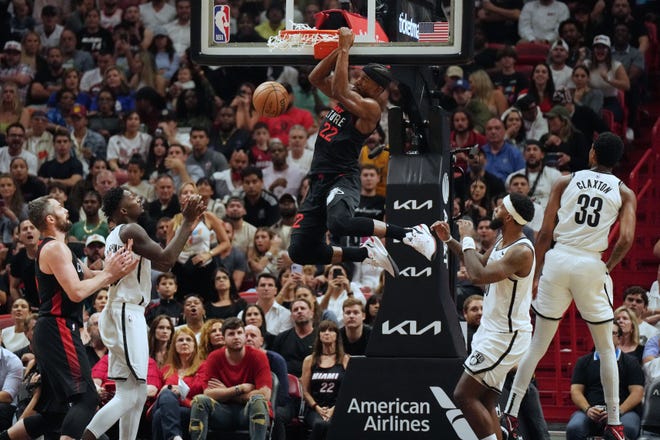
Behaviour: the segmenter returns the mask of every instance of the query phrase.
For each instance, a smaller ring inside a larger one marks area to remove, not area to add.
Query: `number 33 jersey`
[[[558,214],[558,222],[554,230],[554,241],[572,247],[594,252],[604,252],[608,246],[608,235],[611,227],[617,220],[622,203],[620,190],[621,180],[611,174],[597,172],[590,170],[583,170],[574,173],[572,178],[562,194]]]

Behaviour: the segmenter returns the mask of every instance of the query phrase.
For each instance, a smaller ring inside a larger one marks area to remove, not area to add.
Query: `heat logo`
[[[230,39],[230,7],[227,5],[215,5],[213,10],[214,14],[213,37],[214,43],[228,43]]]

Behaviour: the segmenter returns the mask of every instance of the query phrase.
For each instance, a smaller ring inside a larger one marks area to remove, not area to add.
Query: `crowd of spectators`
[[[309,187],[308,174],[319,124],[334,103],[308,83],[312,66],[255,68],[227,67],[212,69],[196,64],[189,55],[191,0],[10,0],[0,4],[0,267],[0,312],[11,313],[13,324],[2,331],[3,389],[19,407],[18,415],[30,413],[40,389],[30,342],[38,301],[33,268],[39,234],[26,217],[26,203],[48,193],[64,204],[73,223],[68,239],[70,247],[90,269],[103,268],[105,239],[112,227],[100,209],[105,192],[119,185],[142,197],[145,213],[139,221],[154,239],[165,246],[181,223],[181,206],[192,193],[201,195],[208,208],[171,273],[153,272],[153,300],[147,309],[151,363],[142,437],[171,438],[187,434],[193,398],[205,392],[195,379],[204,359],[225,345],[225,335],[251,358],[260,350],[284,372],[302,378],[310,428],[321,439],[333,414],[335,395],[321,395],[315,371],[336,370],[334,388],[339,388],[349,355],[363,354],[380,302],[384,282],[383,273],[368,265],[297,266],[287,256],[290,232]],[[507,191],[531,195],[541,218],[553,181],[562,174],[586,168],[591,139],[614,123],[629,127],[623,134],[631,141],[637,128],[636,112],[646,86],[645,54],[657,36],[649,36],[644,20],[654,21],[652,1],[483,0],[476,11],[475,58],[469,64],[444,67],[436,85],[440,104],[451,113],[451,149],[479,146],[475,153],[456,152],[454,218],[471,217],[482,253],[494,246],[497,235],[488,228],[493,209]],[[381,96],[382,122],[367,140],[360,155],[362,192],[356,215],[384,220],[388,157],[387,148],[369,159],[369,153],[387,144],[387,108],[400,104],[406,86],[395,81]],[[264,41],[283,27],[284,8],[280,2],[231,1],[232,41]],[[621,350],[649,363],[657,353],[642,348],[647,340],[657,347],[656,314],[648,312],[646,292],[637,293],[644,306],[629,299],[617,313]],[[102,404],[112,396],[113,384],[107,377],[107,354],[98,332],[98,319],[107,301],[107,289],[86,300],[88,353]],[[265,80],[282,81],[289,95],[289,107],[278,118],[259,117],[250,106],[254,87]],[[312,22],[315,11],[340,7],[339,1],[295,1],[297,21]],[[462,266],[457,268],[457,309],[462,317],[464,298],[483,293],[483,286],[473,286]],[[296,410],[281,396],[274,421],[275,438],[284,438],[284,426]],[[524,64],[520,53],[526,44],[545,51],[540,60]],[[13,351],[26,367],[21,386],[9,366]],[[249,394],[271,380],[260,374],[256,383],[237,394],[258,407]],[[12,405],[0,407],[0,431],[10,425]],[[248,304],[238,293],[253,290],[257,304]],[[541,221],[535,217],[526,233],[533,239]],[[243,323],[224,330],[222,321],[236,317]],[[365,237],[344,237],[341,244],[358,245]]]

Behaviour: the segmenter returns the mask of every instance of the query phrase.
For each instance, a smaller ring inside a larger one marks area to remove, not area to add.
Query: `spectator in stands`
[[[177,100],[176,106],[177,124],[181,127],[196,127],[202,129],[208,133],[212,125],[213,111],[213,102],[208,100],[204,94],[204,90],[198,86],[191,88],[187,88],[183,90]],[[191,132],[191,142],[192,140],[192,130]]]
[[[156,317],[164,315],[167,316],[175,323],[179,320],[183,311],[183,307],[180,302],[175,299],[178,289],[177,277],[172,272],[166,272],[158,275],[156,279],[156,291],[158,294],[158,298],[152,300],[146,309],[146,321],[150,324]]]
[[[601,16],[601,22],[596,29],[596,35],[601,34],[612,36],[616,31],[616,25],[621,24],[626,24],[629,28],[633,46],[639,49],[643,56],[649,47],[649,41],[648,32],[643,22],[635,18],[632,13],[632,9],[629,0],[614,0],[610,5],[610,10]]]
[[[147,168],[145,171],[145,176],[150,183],[154,183],[158,175],[168,172],[165,166],[165,160],[169,146],[168,142],[165,136],[159,133],[154,135],[152,138],[147,155],[147,160],[146,164]]]
[[[548,129],[547,120],[543,117],[543,113],[537,104],[536,98],[529,94],[525,94],[518,98],[515,107],[520,109],[523,118],[523,122],[525,129],[526,137],[530,139],[538,139],[542,136],[547,133]]]
[[[523,174],[528,177],[530,189],[528,195],[536,203],[541,206],[542,211],[544,211],[549,199],[551,188],[555,181],[561,174],[557,169],[545,164],[545,150],[537,140],[529,139],[525,145],[523,155],[525,162],[525,167],[515,171],[506,178],[507,184],[512,176],[518,174]]]
[[[575,67],[582,56],[581,51],[583,54],[586,50],[583,45],[584,40],[583,37],[582,26],[574,17],[569,17],[569,18],[561,22],[558,29],[560,39],[566,43],[568,51],[568,58],[566,62],[570,67]]]
[[[365,141],[365,145],[362,147],[359,158],[359,162],[361,166],[371,164],[377,167],[380,178],[376,188],[376,193],[380,196],[385,197],[387,181],[389,158],[390,157],[388,149],[384,146],[385,134],[379,123],[374,130]],[[299,193],[298,197],[298,201],[301,205],[304,198],[301,198]],[[377,153],[373,158],[369,158],[369,154],[373,152]],[[383,147],[380,152],[375,152],[375,148]],[[301,187],[301,192],[305,183],[304,178]]]
[[[201,294],[207,304],[212,294],[208,290],[209,286],[213,285],[213,276],[216,266],[215,257],[231,246],[222,221],[209,211],[205,211],[194,228],[191,237],[184,247],[172,269],[179,282],[179,289],[185,293],[197,292]],[[179,199],[184,206],[190,197],[197,194],[197,189],[194,183],[186,182],[179,188]],[[172,240],[184,217],[179,213],[174,216],[168,231],[168,242]]]
[[[191,0],[176,0],[175,2],[176,18],[165,26],[167,33],[171,38],[174,43],[174,48],[177,54],[180,55],[184,53],[184,51],[190,47],[190,36]]]
[[[0,177],[0,238],[4,244],[8,247],[12,246],[14,229],[18,225],[20,220],[27,218],[27,206],[23,201],[22,194],[17,189],[10,175],[2,173]]]
[[[349,355],[365,355],[366,349],[371,332],[371,326],[364,324],[365,314],[364,309],[365,305],[359,300],[355,298],[348,298],[342,303],[343,315],[343,319],[344,327],[340,329],[340,334],[345,352]]]
[[[633,311],[637,319],[637,324],[639,328],[639,340],[641,345],[645,345],[646,341],[660,332],[660,331],[648,322],[645,321],[645,318],[649,317],[649,313],[648,306],[649,302],[647,290],[640,286],[630,286],[623,291],[623,302],[624,306]]]
[[[224,319],[212,318],[205,321],[199,340],[199,356],[202,361],[206,360],[206,359],[210,353],[220,348],[224,347],[225,343],[222,333],[222,327]]]
[[[98,234],[92,234],[87,237],[83,251],[85,257],[81,260],[89,269],[96,270],[102,270],[105,256],[105,238]]]
[[[46,183],[58,182],[69,191],[76,183],[82,179],[83,169],[82,163],[77,159],[71,155],[71,140],[70,133],[65,130],[57,130],[53,137],[55,152],[55,158],[45,162],[39,169],[38,176]]]
[[[112,136],[120,134],[121,130],[121,120],[116,112],[115,103],[116,99],[114,93],[109,89],[101,89],[98,93],[97,100],[97,109],[95,113],[89,117],[88,124],[88,128],[102,135],[106,141]]]
[[[75,71],[78,76],[77,86],[79,86],[80,76],[83,72],[94,69],[95,65],[94,60],[90,52],[83,50],[79,50],[77,47],[78,41],[77,36],[75,31],[69,28],[64,28],[60,37],[60,48],[62,52],[62,64],[64,68],[70,71]],[[89,103],[83,102],[84,106]]]
[[[591,142],[578,130],[572,125],[570,113],[567,108],[561,105],[557,105],[544,115],[548,121],[548,133],[541,137],[539,141],[546,151],[546,155],[553,152],[557,157],[556,168],[561,171],[579,171],[588,167],[588,158]]]
[[[35,31],[39,34],[41,43],[42,50],[52,47],[59,46],[59,40],[64,28],[60,23],[60,15],[57,7],[49,4],[44,6],[41,10],[41,24],[35,27]],[[35,8],[35,13],[36,11],[38,8]]]
[[[291,305],[291,314],[293,323],[293,327],[277,335],[272,344],[272,350],[277,352],[286,360],[288,373],[300,377],[302,370],[303,361],[307,355],[311,354],[311,348],[316,335],[314,327],[314,316],[311,304],[307,299],[298,298],[293,301]]]
[[[471,182],[468,196],[465,201],[463,209],[463,212],[472,219],[473,223],[476,223],[480,218],[489,217],[492,213],[490,202],[490,191],[484,179],[476,178]]]
[[[630,88],[625,95],[625,101],[629,111],[628,123],[630,127],[626,135],[631,141],[634,136],[634,132],[632,127],[637,127],[637,112],[640,102],[644,79],[645,62],[643,52],[630,45],[630,31],[629,26],[625,23],[617,23],[615,27],[612,42],[612,59],[621,63],[626,72],[630,82]]]
[[[302,284],[304,279],[304,275],[302,272],[302,267],[292,265],[297,270],[292,271],[291,267],[283,267],[278,276],[278,285],[280,289],[275,299],[279,304],[290,310],[291,304],[295,298],[295,293],[296,287]]]
[[[163,97],[165,93],[167,80],[157,71],[156,65],[153,57],[150,52],[143,49],[133,55],[129,66],[130,70],[128,76],[128,83],[132,90],[139,91],[146,88],[150,91],[152,95],[158,95],[157,100],[161,102],[161,107],[164,102]],[[156,127],[147,124],[152,130]],[[160,113],[161,108],[156,110]],[[150,98],[155,101],[157,99]],[[138,101],[136,95],[136,102]]]
[[[91,8],[86,11],[84,18],[84,26],[78,34],[78,49],[83,50],[92,54],[93,58],[97,58],[101,50],[107,50],[112,52],[115,48],[112,33],[101,26],[101,22],[100,11],[95,8]]]
[[[176,18],[176,10],[173,5],[163,0],[151,0],[140,5],[139,12],[141,20],[145,27],[152,29],[159,25],[164,26]]]
[[[246,254],[233,243],[234,231],[232,223],[225,221],[223,224],[229,240],[232,246],[218,255],[219,260],[222,267],[226,268],[231,275],[233,285],[238,289],[241,289],[245,275],[248,271],[247,258]]]
[[[202,363],[198,350],[198,344],[193,332],[186,328],[175,331],[173,341],[168,351],[168,358],[166,363],[161,369],[164,382],[156,401],[151,409],[153,438],[158,440],[181,439],[187,430],[190,418],[192,399],[203,391],[194,380]]]
[[[603,92],[599,89],[591,88],[589,83],[590,73],[589,68],[583,65],[578,65],[573,69],[572,78],[574,89],[572,90],[573,102],[578,105],[588,107],[598,114],[599,114],[603,106]]]
[[[31,4],[25,0],[13,0],[11,3],[13,7],[13,14],[11,14],[10,24],[11,34],[22,38],[31,30],[35,27],[36,23],[35,19],[31,16]]]
[[[552,41],[556,40],[558,36],[558,27],[561,22],[569,18],[570,14],[569,10],[565,3],[555,0],[536,0],[525,3],[521,10],[518,22],[518,33],[523,41],[549,44]]]
[[[103,7],[100,11],[100,23],[102,27],[110,31],[112,31],[114,27],[120,24],[123,11],[119,8],[117,0],[107,0],[103,2]]]
[[[479,148],[478,153],[470,156],[468,162],[469,166],[468,173],[460,180],[456,183],[457,192],[461,197],[461,199],[469,197],[470,186],[475,180],[480,179],[484,181],[490,194],[498,194],[504,191],[504,181],[495,175],[485,169],[487,164],[486,154],[483,148]],[[463,204],[459,203],[459,208],[463,208]]]
[[[205,439],[209,429],[224,430],[249,427],[250,437],[255,440],[265,440],[270,421],[268,405],[272,390],[272,379],[267,356],[263,351],[246,345],[246,340],[243,322],[236,318],[229,318],[223,324],[223,334],[226,346],[211,353],[199,370],[196,384],[201,384],[204,393],[194,397],[190,418],[190,436],[192,440]]]
[[[102,358],[108,353],[108,348],[104,345],[100,335],[99,324],[100,312],[95,312],[90,315],[86,324],[86,329],[89,336],[89,341],[85,345],[85,349],[89,363],[92,367]]]
[[[253,245],[254,239],[254,235],[256,232],[256,227],[245,220],[246,212],[244,199],[241,197],[233,196],[228,199],[226,206],[226,220],[231,223],[234,231],[233,245],[240,249],[246,254]]]
[[[139,196],[146,203],[152,202],[155,198],[155,194],[153,185],[143,178],[146,171],[146,165],[144,159],[138,156],[134,155],[129,161],[127,168],[127,181],[121,186],[124,188]]]
[[[108,163],[110,170],[114,172],[119,182],[124,183],[127,179],[127,170],[128,164],[133,155],[137,155],[146,160],[147,155],[152,138],[149,134],[140,131],[141,123],[139,114],[135,111],[132,111],[126,115],[125,122],[125,128],[122,134],[113,136],[108,140],[107,157]]]
[[[290,165],[287,161],[287,149],[279,138],[271,138],[269,142],[269,149],[271,156],[271,164],[262,170],[264,187],[279,199],[285,192],[293,196],[297,195],[302,180],[305,176],[305,172],[296,165]]]
[[[499,69],[494,72],[490,75],[494,86],[500,89],[505,96],[509,106],[514,104],[518,97],[520,91],[528,88],[528,79],[523,73],[516,71],[515,66],[518,58],[517,53],[514,47],[508,45],[497,51],[497,58]]]
[[[340,264],[328,265],[326,277],[328,281],[326,289],[323,295],[317,299],[321,310],[329,310],[333,312],[338,319],[338,326],[343,328],[343,313],[342,306],[345,300],[351,297],[358,299],[363,305],[366,304],[366,300],[357,285],[353,284],[348,276],[345,268]]]
[[[34,70],[28,65],[21,62],[21,55],[22,47],[20,43],[16,41],[7,41],[4,45],[3,55],[0,66],[0,80],[3,84],[3,107],[7,107],[4,102],[9,98],[18,105],[20,102],[20,109],[17,105],[9,110],[15,112],[15,119],[10,122],[17,122],[20,116],[20,112],[16,114],[26,103],[27,94],[29,86],[34,76]],[[15,85],[14,94],[5,96],[6,83],[12,83]]]
[[[635,312],[623,305],[617,308],[614,312],[614,319],[618,326],[620,333],[617,346],[621,349],[621,351],[634,357],[641,365],[644,348],[644,344],[641,344],[639,328],[637,324],[638,318]]]
[[[491,218],[482,218],[477,221],[477,225],[476,229],[478,241],[478,252],[484,256],[494,245],[498,236],[497,230],[495,230],[490,227],[492,220]]]
[[[185,145],[176,141],[169,145],[164,164],[167,171],[166,175],[169,175],[173,180],[175,190],[180,188],[183,183],[188,182],[194,182],[206,176],[201,166],[194,163],[188,162],[189,150]]]
[[[382,300],[382,294],[375,293],[369,297],[365,306],[365,324],[373,327],[375,324],[376,317],[379,310],[380,304]]]
[[[306,148],[308,136],[307,130],[301,125],[294,125],[289,131],[289,140],[287,162],[291,165],[295,165],[306,174],[310,169],[312,160],[313,152]]]
[[[470,148],[476,145],[480,147],[487,143],[486,138],[481,134],[476,131],[474,125],[471,114],[465,108],[457,108],[453,113],[451,119],[450,145],[452,150],[462,148]],[[463,170],[467,172],[468,166],[468,153],[462,152],[454,152],[455,164]]]
[[[83,204],[82,208],[85,215],[84,219],[79,221],[74,224],[69,231],[69,241],[74,241],[85,242],[88,237],[93,234],[98,234],[106,238],[109,233],[109,228],[107,223],[100,218],[99,214],[102,202],[100,194],[93,190],[86,192],[83,198]]]
[[[73,145],[73,153],[78,160],[82,163],[84,176],[89,172],[89,167],[95,158],[105,159],[107,155],[107,142],[101,134],[88,128],[89,120],[87,117],[87,110],[85,106],[81,104],[74,104],[70,114],[71,124],[73,128],[71,134],[71,138]]]
[[[16,157],[12,159],[10,167],[10,174],[15,183],[19,188],[25,202],[27,203],[47,193],[46,185],[37,177],[28,174],[28,166],[26,161],[21,157]]]
[[[156,220],[164,216],[172,218],[181,211],[178,199],[175,193],[174,180],[169,175],[165,174],[159,176],[156,181],[155,186],[156,200],[148,204],[148,208],[147,211],[151,219]]]
[[[465,319],[467,326],[467,351],[471,353],[471,345],[472,339],[478,328],[483,314],[483,296],[474,294],[464,299],[462,308],[463,310],[463,318]]]
[[[207,318],[218,318],[223,319],[238,315],[248,304],[240,297],[229,271],[223,267],[219,267],[215,270],[214,277],[214,283],[216,295],[207,302],[206,308]]]
[[[492,117],[493,116],[500,116],[508,107],[508,103],[507,99],[502,91],[494,86],[493,83],[485,70],[480,70],[473,71],[469,76],[469,82],[472,93],[472,99],[482,103],[487,107]]]
[[[566,438],[569,440],[586,438],[591,435],[602,435],[607,413],[605,406],[600,374],[600,355],[595,351],[578,358],[573,371],[570,393],[572,401],[579,408],[571,417],[566,427]],[[644,392],[644,375],[641,367],[634,357],[624,353],[617,347],[616,352],[619,375],[619,391],[621,422],[624,426],[625,436],[631,439],[637,438],[640,430],[640,417],[641,405]],[[615,323],[613,330],[614,345],[617,346],[621,331]]]
[[[101,289],[96,292],[90,297],[90,301],[92,305],[90,309],[91,312],[96,312],[101,313],[107,304],[108,300],[108,289]]]
[[[41,110],[33,110],[30,119],[29,129],[27,130],[25,144],[25,149],[33,154],[37,157],[39,167],[47,160],[53,159],[54,155],[53,136],[51,132],[46,129],[48,125],[48,121],[46,113]]]
[[[22,245],[16,254],[12,256],[10,264],[9,281],[9,291],[12,302],[23,297],[29,304],[30,308],[38,308],[40,302],[36,285],[36,280],[34,274],[34,267],[39,239],[39,233],[31,222],[27,219],[19,222],[19,227],[18,242]]]
[[[175,331],[171,316],[166,315],[157,315],[151,322],[148,335],[149,347],[149,356],[156,361],[157,365],[161,368],[166,364],[169,350]]]
[[[522,113],[517,107],[511,107],[502,114],[500,118],[503,122],[505,127],[505,140],[515,146],[522,152],[524,151],[526,136]]]
[[[469,82],[464,79],[458,79],[454,84],[452,89],[453,97],[459,107],[463,108],[471,114],[473,119],[475,128],[479,133],[483,133],[485,128],[486,123],[492,115],[486,104],[475,99],[472,99],[472,93]]]
[[[19,298],[14,300],[11,306],[11,318],[14,324],[2,329],[2,344],[8,351],[15,352],[29,345],[29,341],[25,334],[25,330],[26,318],[28,318],[30,314],[30,305],[24,298]]]
[[[65,70],[63,66],[63,58],[61,49],[57,46],[47,47],[47,65],[45,69],[37,71],[29,89],[29,102],[33,105],[45,105],[51,95],[61,90],[63,83],[63,75]]]
[[[251,142],[250,133],[248,130],[238,128],[236,122],[236,111],[235,107],[226,104],[218,109],[213,125],[212,132],[212,143],[217,151],[221,152],[227,159],[231,159],[235,151],[247,149]],[[245,90],[251,90],[248,86]]]
[[[46,62],[42,54],[40,37],[38,33],[34,31],[28,31],[24,36],[21,42],[22,46],[21,63],[29,66],[33,73],[45,67]]]
[[[23,367],[21,360],[8,349],[0,346],[0,395],[3,399],[0,403],[0,430],[4,432],[12,426],[12,419],[16,410],[14,403],[17,396],[22,381]]]
[[[265,314],[260,306],[256,304],[249,304],[239,315],[245,325],[256,325],[260,330],[265,342],[264,346],[271,347],[276,336],[267,331],[267,326]]]
[[[606,35],[598,35],[593,39],[592,54],[590,59],[585,60],[585,64],[590,70],[590,87],[601,90],[604,96],[603,104],[603,108],[613,112],[615,122],[623,122],[623,107],[618,97],[619,91],[627,92],[630,88],[630,80],[623,65],[618,61],[612,59],[611,45],[610,38]]]
[[[257,280],[257,300],[256,304],[260,306],[265,315],[266,321],[268,324],[268,331],[274,335],[276,335],[292,328],[291,315],[290,311],[275,301],[275,297],[277,293],[276,277],[269,273],[259,273]]]
[[[228,168],[228,164],[226,159],[223,154],[209,148],[210,141],[207,129],[199,126],[193,126],[190,132],[190,139],[193,154],[188,157],[186,161],[186,165],[197,165],[201,167],[206,177],[211,177],[215,172],[219,172]]]
[[[38,161],[35,155],[23,148],[23,144],[25,139],[25,128],[21,123],[15,122],[7,126],[6,130],[7,146],[0,148],[0,173],[9,173],[11,160],[16,157],[21,157],[25,159],[28,165],[28,170],[29,174],[36,175]]]
[[[115,62],[114,53],[111,49],[101,49],[96,56],[96,68],[84,72],[80,81],[80,87],[81,91],[89,93],[93,95],[97,95],[101,89],[105,86],[104,81],[104,77],[106,70],[114,65]],[[116,88],[109,89],[113,95],[112,110],[116,108],[115,104],[116,94],[115,96]],[[93,110],[96,110],[97,103],[89,107]]]
[[[325,438],[335,407],[336,402],[350,356],[344,352],[339,329],[332,321],[322,321],[319,326],[319,330],[314,343],[312,353],[304,359],[301,382],[303,387],[304,395],[308,408],[305,418],[305,423],[311,430],[310,439],[316,440]]]
[[[568,45],[562,38],[555,40],[550,49],[549,60],[551,74],[553,78],[553,82],[556,89],[568,88],[572,87],[571,77],[572,73],[572,68],[567,63],[569,55],[569,50]]]
[[[278,202],[277,198],[271,193],[264,188],[263,175],[261,170],[255,167],[247,167],[241,173],[243,184],[243,195],[245,211],[244,220],[256,227],[266,226],[265,227],[273,225],[280,217]]]
[[[241,173],[248,165],[249,161],[247,153],[241,149],[237,149],[231,153],[229,161],[229,168],[222,171],[213,173],[212,177],[215,182],[215,192],[216,196],[222,199],[228,196],[237,195],[239,194],[242,187],[242,180]]]
[[[269,165],[271,159],[268,147],[270,136],[269,127],[263,122],[257,122],[252,130],[252,144],[248,152],[250,164],[260,169],[262,169]]]
[[[304,299],[311,305],[313,318],[312,325],[315,329],[322,320],[329,320],[336,323],[338,322],[336,315],[330,309],[322,310],[316,299],[317,298],[312,289],[308,284],[299,284],[294,291],[294,299]],[[315,266],[308,266],[310,267],[315,269]],[[303,270],[307,267],[306,265]]]
[[[531,96],[542,112],[546,112],[550,110],[553,104],[552,99],[555,92],[555,86],[550,67],[547,63],[543,62],[535,65],[532,71],[529,89],[521,92],[520,96],[527,94]]]
[[[486,138],[488,142],[483,148],[487,159],[485,170],[491,173],[497,177],[503,182],[510,173],[525,166],[523,157],[518,149],[505,140],[505,130],[503,122],[498,118],[491,118],[486,125]]]
[[[167,81],[171,80],[178,69],[180,65],[180,57],[175,51],[173,40],[167,33],[162,34],[155,35],[148,49],[154,58],[156,64],[156,68],[159,74],[163,76]]]
[[[183,316],[183,320],[184,324],[177,326],[175,330],[186,327],[193,331],[198,341],[201,336],[201,331],[204,325],[205,311],[203,300],[201,295],[192,293],[186,295],[183,304],[184,309]]]

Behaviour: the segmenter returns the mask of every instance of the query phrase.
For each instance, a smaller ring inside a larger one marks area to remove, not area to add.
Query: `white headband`
[[[511,201],[510,196],[511,195],[507,195],[503,200],[503,204],[504,206],[517,223],[521,225],[524,225],[528,223],[516,210]]]

